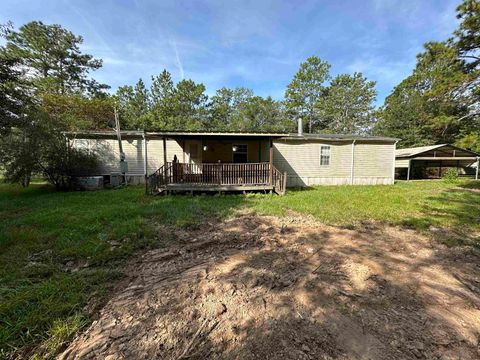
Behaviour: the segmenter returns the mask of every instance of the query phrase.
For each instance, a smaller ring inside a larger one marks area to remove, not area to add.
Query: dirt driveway
[[[448,248],[433,242],[413,231],[367,223],[360,231],[323,226],[307,218],[292,216],[283,219],[241,214],[233,219],[184,231],[159,227],[159,236],[174,231],[177,243],[167,249],[150,251],[129,265],[128,280],[114,295],[93,324],[71,344],[60,357],[64,359],[84,359],[95,358],[118,359],[144,358],[155,359],[480,359],[480,255],[471,248]]]

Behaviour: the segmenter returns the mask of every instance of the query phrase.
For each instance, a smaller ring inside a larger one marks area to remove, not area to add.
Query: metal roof
[[[477,157],[479,154],[475,152],[470,150],[464,149],[448,144],[438,144],[440,145],[435,145],[416,147],[400,149],[397,149],[395,155],[398,158],[402,158],[413,157],[424,153],[429,151],[438,149],[446,146],[459,150],[476,155]]]
[[[164,137],[168,138],[175,137],[275,137],[277,138],[287,136],[289,134],[279,133],[264,133],[244,132],[240,133],[236,132],[193,132],[181,131],[177,132],[173,131],[161,132],[153,132],[135,131],[123,130],[120,132],[122,137],[143,137],[144,135],[150,138],[155,137]],[[77,136],[100,137],[116,137],[116,132],[113,130],[103,130],[93,131],[85,130],[87,131],[66,132],[67,135]]]
[[[292,140],[315,140],[338,141],[351,141],[355,140],[387,142],[394,142],[399,141],[399,139],[387,137],[367,136],[340,134],[304,134],[300,135],[296,133],[270,133],[248,132],[192,132],[184,131],[146,132],[139,130],[130,131],[124,129],[121,133],[121,137],[143,137],[145,133],[148,138],[163,137],[169,138],[182,137],[231,137],[278,138]],[[97,137],[104,138],[116,137],[116,132],[113,130],[98,130],[94,131],[86,130],[87,131],[68,132],[65,134],[72,136],[80,136],[93,138]]]
[[[303,140],[318,140],[341,141],[351,141],[355,140],[364,141],[369,141],[392,142],[396,142],[401,140],[397,138],[374,136],[367,136],[348,134],[311,134],[307,133],[301,134],[293,133],[284,138],[290,139]]]
[[[176,137],[182,136],[189,137],[200,137],[198,136],[205,137],[282,137],[287,136],[287,134],[281,133],[270,133],[248,132],[191,132],[181,131],[177,132],[173,131],[169,131],[167,132],[146,132],[147,136]]]

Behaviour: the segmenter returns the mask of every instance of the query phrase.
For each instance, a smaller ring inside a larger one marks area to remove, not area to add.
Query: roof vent
[[[300,116],[298,119],[298,135],[303,135],[303,124],[302,119]]]

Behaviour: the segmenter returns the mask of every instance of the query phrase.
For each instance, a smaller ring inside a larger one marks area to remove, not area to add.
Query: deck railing
[[[192,183],[202,185],[269,185],[269,163],[206,163],[198,164],[176,163],[166,163],[170,170],[167,175],[167,179],[168,183]]]
[[[285,193],[286,176],[278,171],[275,167],[266,162],[262,163],[204,163],[196,164],[190,163],[168,162],[153,174],[148,177],[148,186],[151,192],[169,184],[184,184],[230,186],[274,186],[277,192]]]
[[[188,184],[204,186],[272,186],[277,193],[285,193],[286,181],[286,174],[282,174],[273,166],[268,163],[243,163],[239,164],[229,163],[214,163],[190,164],[175,162],[168,162],[148,177],[147,182],[147,192],[154,193],[169,184]]]

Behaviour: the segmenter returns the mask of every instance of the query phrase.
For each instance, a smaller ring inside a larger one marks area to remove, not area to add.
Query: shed
[[[396,178],[409,180],[414,179],[430,179],[441,178],[448,169],[455,169],[460,176],[471,177],[478,179],[480,154],[470,150],[461,148],[448,144],[441,144],[427,146],[398,149],[395,154],[395,172]]]

